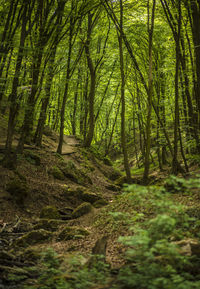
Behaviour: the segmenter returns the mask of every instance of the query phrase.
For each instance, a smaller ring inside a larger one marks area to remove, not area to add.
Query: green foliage
[[[166,180],[164,187],[167,192],[172,193],[190,193],[192,188],[200,188],[200,182],[199,175],[194,176],[194,178],[185,179],[172,175]]]
[[[32,286],[25,286],[23,289],[69,289],[87,289],[93,287],[98,284],[105,284],[108,276],[108,266],[103,260],[103,256],[97,256],[96,261],[91,268],[85,265],[81,265],[81,256],[77,257],[72,257],[68,262],[68,270],[61,268],[60,261],[57,254],[50,247],[43,255],[42,262],[42,269],[40,277],[39,277],[36,285]]]
[[[138,204],[142,204],[146,200],[147,207],[151,205],[154,211],[153,218],[145,220],[143,223],[136,223],[130,228],[133,233],[133,235],[118,238],[123,245],[128,246],[128,250],[126,252],[127,265],[122,268],[118,277],[119,284],[120,288],[122,284],[127,288],[161,289],[173,289],[177,288],[182,289],[187,289],[198,288],[200,285],[199,279],[195,280],[195,276],[192,275],[191,270],[192,266],[190,257],[181,253],[181,250],[178,246],[175,241],[179,239],[183,239],[186,232],[188,230],[191,219],[185,212],[183,206],[175,205],[168,198],[168,196],[163,195],[162,190],[152,190],[142,187],[140,191],[136,186],[129,186],[126,191],[129,193],[131,200],[135,200]],[[149,198],[149,194],[151,194],[151,201]]]

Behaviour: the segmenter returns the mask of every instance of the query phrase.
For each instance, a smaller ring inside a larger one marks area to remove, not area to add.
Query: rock
[[[83,228],[77,227],[75,226],[69,227],[68,226],[64,228],[58,236],[58,241],[65,241],[73,239],[77,239],[82,238],[89,235],[89,232]]]
[[[68,207],[65,207],[63,208],[59,210],[58,210],[61,216],[62,220],[68,220],[72,219],[72,215],[73,209]]]
[[[24,202],[28,195],[29,191],[29,189],[25,181],[21,180],[19,179],[21,178],[16,177],[16,178],[9,182],[6,186],[6,190],[12,195],[12,199],[20,206],[24,206]]]
[[[108,201],[104,199],[101,199],[97,201],[92,205],[96,208],[100,208],[104,206],[108,205]]]
[[[34,230],[28,233],[23,235],[23,236],[16,240],[15,245],[19,246],[20,247],[28,247],[29,245],[33,245],[45,242],[45,241],[49,241],[52,237],[53,236],[51,232],[41,229],[39,230]]]
[[[66,223],[62,220],[54,219],[56,220],[52,219],[41,219],[33,228],[34,230],[41,229],[42,229],[54,232],[54,231],[58,230],[59,226],[64,224]]]
[[[95,194],[91,192],[85,191],[83,191],[81,195],[80,193],[80,198],[84,201],[86,202],[93,203],[103,198],[99,195]]]
[[[40,218],[47,219],[60,219],[61,217],[56,207],[52,206],[47,206],[43,208],[40,213]]]
[[[88,175],[82,170],[78,169],[72,161],[67,161],[69,162],[62,162],[61,165],[61,170],[66,177],[71,179],[74,182],[78,184],[83,185],[88,184],[86,183],[92,184],[92,181]]]
[[[72,214],[72,218],[78,218],[90,212],[91,212],[92,208],[92,205],[90,203],[86,202],[83,203],[74,210]]]
[[[200,242],[198,240],[189,238],[188,239],[184,239],[173,243],[177,245],[180,247],[180,253],[183,255],[191,256],[196,255],[198,257],[200,257]]]
[[[48,173],[54,176],[54,178],[55,178],[59,180],[64,180],[65,178],[64,174],[63,173],[58,167],[54,166],[55,167],[51,167],[48,172],[50,172]]]

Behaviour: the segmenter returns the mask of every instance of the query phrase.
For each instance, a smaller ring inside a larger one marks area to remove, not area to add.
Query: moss
[[[92,205],[96,208],[100,208],[105,206],[108,205],[108,201],[104,199],[102,199],[97,201]]]
[[[37,166],[40,166],[41,162],[40,156],[38,154],[34,153],[33,152],[28,150],[29,151],[25,151],[24,156],[25,154],[25,159],[30,163]]]
[[[65,222],[61,220],[58,220],[54,219],[56,220],[49,219],[51,220],[47,219],[43,219],[39,221],[38,224],[35,225],[33,229],[35,230],[40,229],[48,230],[49,231],[53,231],[51,232],[58,230],[59,226],[63,224],[65,224]]]
[[[96,194],[86,191],[84,191],[80,196],[81,199],[86,202],[93,203],[101,199],[103,198],[99,195],[96,195]]]
[[[123,183],[124,185],[127,181],[127,180],[126,176],[122,176],[116,180],[115,183],[116,186],[123,186]]]
[[[64,180],[64,178],[65,178],[63,173],[58,167],[54,166],[55,167],[51,167],[49,170],[49,174],[53,175],[54,177],[55,178],[60,180]]]
[[[82,238],[89,235],[89,232],[83,228],[77,227],[75,226],[69,227],[68,226],[64,228],[59,235],[58,238],[59,241],[65,241],[73,239],[77,239]]]
[[[69,178],[76,183],[80,185],[84,185],[88,183],[92,184],[92,181],[88,175],[82,170],[78,169],[72,161],[68,161],[67,163],[65,162],[61,162],[61,165],[60,163],[62,173],[68,178]]]
[[[20,258],[20,259],[33,262],[37,262],[41,257],[41,253],[36,249],[31,248],[27,248],[26,250],[21,253]]]
[[[29,189],[25,181],[23,181],[17,177],[16,178],[9,182],[6,186],[6,190],[11,194],[13,199],[19,206],[23,206],[25,200],[28,195],[29,191]]]
[[[39,230],[35,230],[23,235],[23,236],[16,240],[15,245],[22,247],[26,247],[30,245],[33,245],[45,242],[45,241],[49,241],[52,237],[53,236],[51,232],[41,229]]]
[[[60,215],[56,207],[52,206],[47,206],[43,208],[40,213],[40,218],[45,219],[60,219]]]
[[[92,205],[90,203],[86,202],[83,203],[74,210],[72,214],[72,218],[78,218],[88,213],[92,210]]]

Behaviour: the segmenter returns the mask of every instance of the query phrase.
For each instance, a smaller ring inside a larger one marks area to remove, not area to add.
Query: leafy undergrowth
[[[200,235],[200,217],[191,209],[196,205],[189,202],[189,207],[176,201],[181,200],[189,199],[192,193],[199,195],[200,182],[198,178],[191,180],[184,180],[180,178],[171,177],[167,181],[164,187],[153,186],[149,187],[145,187],[137,185],[130,185],[125,188],[123,193],[116,197],[110,205],[103,209],[96,220],[95,227],[111,239],[115,236],[119,236],[118,243],[125,250],[121,250],[122,265],[117,269],[113,269],[109,264],[105,263],[102,256],[97,256],[94,262],[88,262],[88,259],[83,256],[78,255],[64,262],[53,250],[47,250],[40,263],[40,274],[37,281],[29,280],[29,284],[25,285],[24,289],[66,289],[107,288],[120,289],[124,288],[141,289],[187,289],[200,288],[200,245],[199,241]]]

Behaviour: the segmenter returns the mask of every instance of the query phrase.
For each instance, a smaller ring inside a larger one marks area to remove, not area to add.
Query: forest
[[[83,289],[89,288],[109,289],[191,289],[200,288],[200,169],[200,0],[7,0],[0,0],[0,224],[0,289]]]

